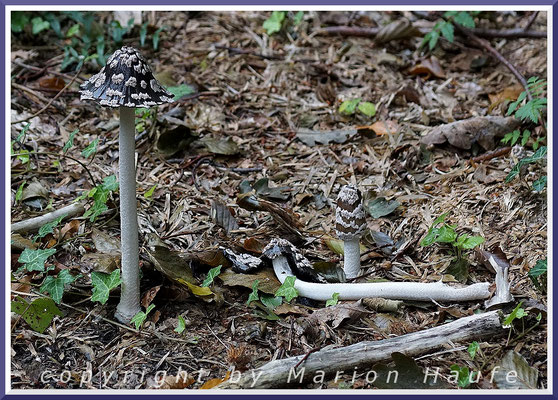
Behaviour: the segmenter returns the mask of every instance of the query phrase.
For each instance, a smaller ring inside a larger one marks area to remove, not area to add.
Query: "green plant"
[[[430,51],[435,48],[440,37],[443,37],[453,44],[454,38],[454,24],[460,25],[466,28],[474,28],[475,24],[474,17],[481,12],[467,11],[446,11],[443,16],[443,20],[436,23],[430,32],[425,35],[419,47],[422,48],[427,44]]]
[[[361,113],[365,115],[370,118],[374,116],[376,112],[376,109],[374,104],[370,102],[362,102],[360,98],[355,98],[357,99],[352,99],[343,101],[339,108],[339,113],[347,115],[351,115],[355,114],[357,110]]]
[[[294,286],[296,280],[296,276],[287,276],[285,280],[281,286],[276,290],[275,296],[284,297],[287,302],[289,302],[294,298],[298,296],[298,293]]]
[[[514,102],[510,103],[506,115],[513,115],[523,123],[529,123],[540,124],[546,133],[546,125],[543,114],[547,105],[547,99],[545,95],[546,85],[546,81],[537,77],[530,77],[527,82],[527,90],[522,92]],[[522,167],[535,162],[546,159],[547,146],[540,146],[541,141],[545,140],[546,136],[542,136],[533,140],[532,147],[535,152],[532,156],[528,156],[520,160],[512,169],[506,178],[506,183],[511,182],[514,178],[520,174]],[[521,136],[521,145],[525,146],[531,137],[531,131],[525,129],[522,135],[518,129],[505,135],[501,142],[515,145]],[[538,192],[542,191],[546,186],[547,176],[542,176],[533,183],[533,189]]]
[[[146,319],[148,314],[150,313],[155,306],[154,304],[150,304],[146,309],[146,311],[140,311],[129,321],[134,324],[136,328],[136,330],[139,330],[142,326]]]
[[[529,269],[528,276],[531,280],[536,288],[542,291],[546,291],[547,271],[547,259],[542,260],[538,260],[533,268]]]
[[[213,282],[215,277],[219,275],[221,271],[222,265],[220,265],[211,269],[210,269],[206,277],[201,286],[204,287],[209,287]]]
[[[186,323],[183,317],[179,315],[177,319],[177,327],[173,330],[176,332],[180,334],[182,334],[184,331],[186,327]]]
[[[288,16],[293,25],[298,25],[302,20],[304,15],[304,11],[299,11],[295,14],[291,12],[281,11],[273,11],[269,18],[265,20],[262,26],[266,31],[269,36],[280,31],[286,24],[287,19],[285,18]]]
[[[464,256],[464,252],[473,249],[484,242],[484,238],[480,236],[472,236],[468,234],[464,234],[458,235],[456,231],[457,225],[446,224],[445,219],[448,213],[444,213],[435,219],[428,231],[425,237],[421,240],[420,245],[424,247],[437,243],[450,245],[454,252],[455,257],[447,271],[460,281],[465,281],[468,274],[468,261]]]
[[[339,293],[333,293],[332,298],[327,300],[325,305],[326,307],[330,306],[334,306],[334,305],[338,304],[339,298]]]

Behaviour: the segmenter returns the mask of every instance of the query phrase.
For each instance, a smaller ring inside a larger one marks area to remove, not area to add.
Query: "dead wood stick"
[[[510,146],[506,146],[478,156],[472,158],[471,161],[476,162],[481,162],[490,160],[494,158],[500,157],[507,154],[511,151],[512,147]]]
[[[78,76],[81,71],[83,64],[82,64],[75,75],[73,77],[69,83],[63,88],[41,109],[35,113],[25,118],[11,122],[11,124],[15,124],[27,121],[39,115],[43,112],[48,109],[53,102],[64,93],[65,90],[72,85]],[[23,88],[28,89],[21,85],[18,85],[19,89]],[[14,82],[12,85],[15,86]]]
[[[547,32],[541,31],[526,30],[523,28],[508,29],[506,30],[490,29],[474,28],[470,31],[479,37],[490,38],[547,38]],[[369,27],[337,26],[324,27],[318,31],[318,34],[322,34],[333,35],[337,34],[345,36],[374,37],[378,34],[381,28]],[[429,33],[432,29],[420,27],[417,27],[418,32],[422,35]]]
[[[219,389],[270,388],[287,387],[291,385],[298,385],[304,382],[311,381],[314,377],[323,375],[330,376],[345,372],[352,375],[356,368],[357,373],[367,372],[367,368],[379,362],[385,362],[391,360],[391,353],[400,352],[412,357],[428,353],[437,349],[450,342],[478,340],[493,337],[503,332],[500,315],[497,310],[462,318],[446,324],[425,330],[378,341],[367,341],[344,347],[323,350],[307,355],[301,355],[284,359],[272,361],[256,369],[242,373],[241,378],[232,378],[218,386]],[[293,368],[305,357],[307,357],[298,369]]]
[[[526,25],[522,29],[525,31],[527,31],[532,25],[535,21],[539,13],[539,11],[533,11]]]
[[[62,216],[66,215],[66,218],[76,216],[74,215],[82,214],[85,210],[83,205],[79,203],[75,203],[70,205],[54,211],[43,215],[18,222],[11,224],[11,233],[20,232],[27,232],[36,231],[42,226],[47,223],[51,222]]]
[[[508,68],[525,89],[529,102],[533,99],[526,80],[524,76],[518,71],[516,67],[507,60],[500,52],[490,45],[488,41],[479,37],[473,33],[473,31],[460,25],[455,25],[456,29],[466,36],[477,46],[484,49],[489,52],[491,56]]]

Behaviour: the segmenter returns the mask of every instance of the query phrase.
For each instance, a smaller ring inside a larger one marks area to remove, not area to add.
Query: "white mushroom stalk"
[[[351,279],[358,277],[361,269],[360,256],[360,239],[366,227],[365,213],[362,200],[362,195],[356,186],[351,185],[347,185],[342,187],[338,195],[336,206],[336,231],[337,235],[344,243],[344,265],[343,267],[346,278]]]
[[[151,69],[141,54],[135,48],[124,46],[110,57],[101,71],[82,84],[80,92],[82,100],[94,100],[101,105],[120,109],[119,164],[119,178],[120,200],[122,270],[121,299],[114,316],[121,322],[127,323],[141,310],[140,305],[139,254],[137,211],[136,204],[135,134],[135,107],[150,107],[161,104],[173,102],[172,96],[154,77]]]
[[[363,298],[378,297],[387,299],[444,302],[454,302],[487,299],[490,295],[488,282],[478,283],[460,288],[447,285],[441,282],[430,283],[410,282],[348,283],[321,283],[307,282],[296,278],[294,287],[301,296],[320,301],[331,299],[334,293],[339,293],[339,300],[357,300]],[[294,275],[289,264],[289,259],[299,258],[303,256],[294,257],[290,252],[295,252],[296,248],[289,242],[283,239],[273,239],[264,251],[264,255],[271,259],[275,273],[280,282],[283,283],[287,277]]]

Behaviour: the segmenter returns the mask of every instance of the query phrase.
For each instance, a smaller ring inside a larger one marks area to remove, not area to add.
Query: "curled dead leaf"
[[[426,75],[425,79],[430,79],[431,76],[442,79],[446,78],[446,75],[441,66],[438,59],[434,56],[432,56],[423,60],[419,63],[409,69],[409,73],[413,75]]]

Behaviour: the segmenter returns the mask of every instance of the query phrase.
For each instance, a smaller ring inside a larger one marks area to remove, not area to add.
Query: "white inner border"
[[[8,394],[65,394],[69,395],[82,394],[139,394],[150,395],[173,394],[238,394],[251,395],[295,393],[300,394],[379,394],[428,394],[447,395],[496,394],[547,395],[553,393],[553,354],[552,350],[553,302],[553,251],[552,247],[553,229],[553,204],[552,200],[553,180],[553,54],[552,50],[553,28],[553,13],[552,6],[531,6],[521,5],[499,6],[454,6],[450,4],[445,6],[441,5],[429,6],[403,6],[399,5],[387,6],[318,6],[272,5],[236,6],[232,5],[204,6],[199,5],[185,6],[63,6],[40,5],[29,6],[9,5],[5,6],[5,79],[6,86],[5,105],[5,175],[7,187],[5,191],[5,221],[11,221],[10,158],[9,149],[11,125],[10,100],[11,87],[10,80],[11,58],[11,11],[65,11],[69,10],[84,11],[111,11],[126,10],[157,11],[247,11],[251,10],[264,11],[282,10],[335,11],[394,11],[415,10],[419,11],[438,10],[503,11],[547,11],[547,30],[548,34],[547,49],[548,110],[547,125],[548,162],[547,167],[547,197],[548,211],[547,236],[548,258],[548,306],[547,321],[548,369],[547,374],[549,387],[544,390],[455,390],[368,390],[350,389],[341,391],[336,389],[314,390],[278,389],[270,390],[231,390],[227,391],[203,390],[115,390],[61,389],[11,389],[10,382],[11,369],[10,324],[10,269],[6,267],[11,265],[10,229],[7,223],[5,227],[5,322],[5,387]]]

